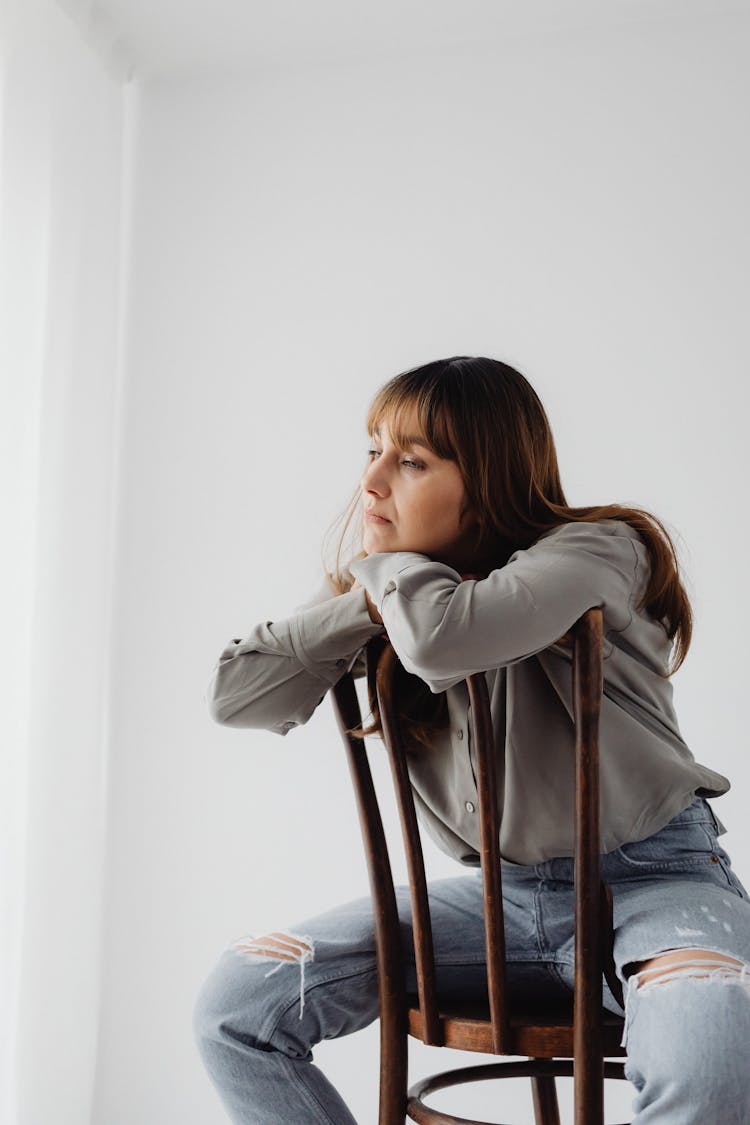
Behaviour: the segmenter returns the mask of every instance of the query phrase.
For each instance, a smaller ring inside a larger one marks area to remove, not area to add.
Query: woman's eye
[[[425,468],[423,463],[408,458],[404,458],[402,463],[416,470],[421,470]],[[366,454],[370,458],[379,455],[380,451],[369,449]]]

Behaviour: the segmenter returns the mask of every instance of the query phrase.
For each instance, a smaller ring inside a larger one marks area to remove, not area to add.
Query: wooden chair
[[[604,1125],[604,1078],[624,1079],[624,1062],[605,1062],[605,1056],[625,1056],[621,1041],[624,1019],[602,1007],[602,972],[619,1003],[623,995],[612,957],[613,930],[611,889],[600,880],[598,727],[603,685],[601,608],[588,609],[571,628],[576,770],[574,888],[575,913],[574,990],[571,1000],[508,1005],[498,813],[492,760],[493,744],[487,684],[483,672],[468,676],[473,741],[478,764],[478,790],[486,949],[488,1004],[440,1004],[436,991],[436,974],[422,849],[393,692],[393,674],[398,658],[387,637],[377,635],[366,645],[368,683],[375,686],[402,828],[410,886],[418,994],[406,993],[403,950],[387,844],[364,742],[348,734],[362,719],[351,671],[332,688],[335,715],[347,749],[365,847],[375,919],[380,1015],[380,1064],[379,1125],[402,1125],[407,1118],[426,1125],[487,1125],[428,1107],[423,1099],[436,1090],[464,1082],[519,1076],[530,1076],[536,1125],[560,1125],[555,1076],[573,1076],[575,1125]],[[471,1066],[433,1075],[408,1089],[408,1034],[427,1044],[485,1053],[526,1057],[519,1060]]]

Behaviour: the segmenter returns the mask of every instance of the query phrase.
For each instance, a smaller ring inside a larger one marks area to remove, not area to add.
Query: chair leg
[[[380,1055],[379,1108],[378,1125],[403,1125],[406,1121],[407,1088],[408,1082],[408,1039],[406,1033],[396,1033],[388,1025],[389,1019],[381,1020]]]
[[[560,1125],[560,1118],[555,1079],[553,1075],[537,1075],[531,1077],[535,1125]]]

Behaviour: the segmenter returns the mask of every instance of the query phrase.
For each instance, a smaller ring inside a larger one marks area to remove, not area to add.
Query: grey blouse
[[[588,607],[602,606],[604,633],[604,683],[600,726],[601,852],[653,835],[697,796],[718,797],[730,789],[729,779],[697,762],[681,736],[673,704],[673,684],[656,673],[665,671],[672,645],[661,622],[635,607],[647,581],[649,554],[637,531],[624,521],[606,521],[563,524],[543,534],[530,548],[520,549],[484,579],[463,581],[455,569],[417,552],[381,552],[353,561],[349,568],[377,605],[384,626],[371,622],[363,588],[336,597],[325,579],[312,598],[283,620],[259,622],[245,637],[231,640],[222,651],[210,677],[205,700],[214,721],[231,726],[266,729],[283,735],[308,720],[327,692],[348,669],[358,678],[365,674],[364,644],[385,630],[404,668],[424,680],[433,693],[446,692],[451,725],[432,744],[409,754],[409,771],[420,821],[440,849],[463,864],[478,865],[478,804],[465,677],[484,670],[488,685],[495,740],[498,789],[501,801],[500,855],[508,862],[527,865],[574,854],[574,744],[571,649],[557,642]]]

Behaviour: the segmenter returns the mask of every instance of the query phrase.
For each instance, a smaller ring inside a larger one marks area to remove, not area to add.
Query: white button
[[[475,806],[472,802],[467,800],[465,803],[465,807],[467,811],[471,813],[475,812]]]
[[[457,738],[460,740],[464,739],[463,738],[463,730],[458,729],[457,734]]]

